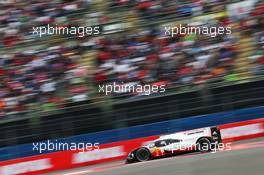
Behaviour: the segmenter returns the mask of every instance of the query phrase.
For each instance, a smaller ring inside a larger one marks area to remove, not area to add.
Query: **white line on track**
[[[65,173],[62,175],[80,175],[93,172],[95,171],[91,170],[86,170],[84,171],[79,171],[71,173]]]

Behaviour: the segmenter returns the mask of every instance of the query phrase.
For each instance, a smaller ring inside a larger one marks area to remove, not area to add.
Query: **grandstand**
[[[142,84],[153,84],[158,83],[166,85],[167,89],[176,92],[202,84],[209,83],[231,83],[235,81],[248,81],[249,79],[260,78],[263,73],[263,18],[263,6],[260,2],[245,21],[229,18],[226,5],[235,1],[183,1],[178,2],[157,0],[153,1],[113,1],[106,3],[102,1],[87,1],[83,0],[69,1],[52,1],[54,2],[31,0],[31,6],[26,5],[30,2],[20,1],[13,3],[1,4],[0,37],[1,60],[0,65],[0,114],[2,119],[23,116],[34,111],[51,111],[81,104],[86,104],[107,98],[98,93],[98,85],[115,82]],[[173,25],[180,23],[187,24],[189,21],[232,26],[232,35],[212,38],[208,36],[179,36],[172,38],[164,36],[163,27],[168,24]],[[102,36],[81,38],[77,36],[45,36],[41,38],[32,35],[32,27],[46,24],[53,24],[73,26],[79,26],[85,24],[91,26],[98,25],[102,26]],[[142,94],[112,94],[113,97],[120,96],[128,98],[142,96]]]

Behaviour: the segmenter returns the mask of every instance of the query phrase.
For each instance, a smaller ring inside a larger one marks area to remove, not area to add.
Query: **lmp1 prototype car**
[[[188,131],[180,132],[172,134],[160,136],[160,138],[150,142],[144,146],[138,148],[130,152],[127,157],[126,163],[130,163],[146,161],[157,158],[171,156],[181,153],[197,151],[204,152],[209,152],[213,150],[217,149],[218,145],[222,142],[220,130],[216,127],[205,127],[207,128],[196,129]]]

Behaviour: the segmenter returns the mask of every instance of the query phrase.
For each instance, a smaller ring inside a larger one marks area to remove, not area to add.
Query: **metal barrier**
[[[165,121],[142,125],[124,128],[116,129],[93,133],[80,135],[69,137],[43,141],[38,144],[46,143],[47,146],[50,143],[64,143],[69,145],[73,143],[77,144],[80,143],[99,143],[100,147],[106,144],[115,144],[118,142],[127,142],[125,141],[133,142],[134,139],[140,139],[150,137],[154,137],[158,135],[168,134],[176,132],[205,127],[212,126],[218,126],[223,127],[223,123],[224,124],[230,125],[230,123],[238,122],[247,123],[247,124],[254,119],[258,119],[262,118],[261,122],[264,121],[264,106],[260,107],[250,108],[226,112],[217,113],[205,115],[184,118]],[[38,155],[43,154],[58,152],[58,154],[63,154],[63,150],[59,150],[48,147],[48,150],[42,147],[42,151],[35,150],[32,143],[20,145],[0,148],[0,161]],[[243,131],[245,134],[249,131]],[[237,134],[240,134],[244,135],[241,132]],[[69,148],[63,149],[68,150]]]

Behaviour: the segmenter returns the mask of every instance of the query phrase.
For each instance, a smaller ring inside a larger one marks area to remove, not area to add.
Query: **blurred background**
[[[43,0],[1,0],[0,6],[0,146],[4,147],[48,139],[53,139],[106,130],[131,126],[212,113],[259,106],[263,105],[264,99],[264,29],[264,0],[250,0],[241,1],[231,0],[131,0],[55,0],[51,1]],[[213,37],[202,35],[178,35],[174,37],[165,36],[164,27],[198,23],[202,25],[211,25],[230,26],[232,30],[232,35],[220,35]],[[32,34],[32,27],[48,25],[46,24],[64,26],[101,26],[101,35],[81,37],[71,35],[46,35],[41,38]],[[113,93],[107,96],[98,92],[98,85],[113,83],[166,85],[166,92],[148,95],[131,93]],[[11,155],[2,154],[5,160]]]

